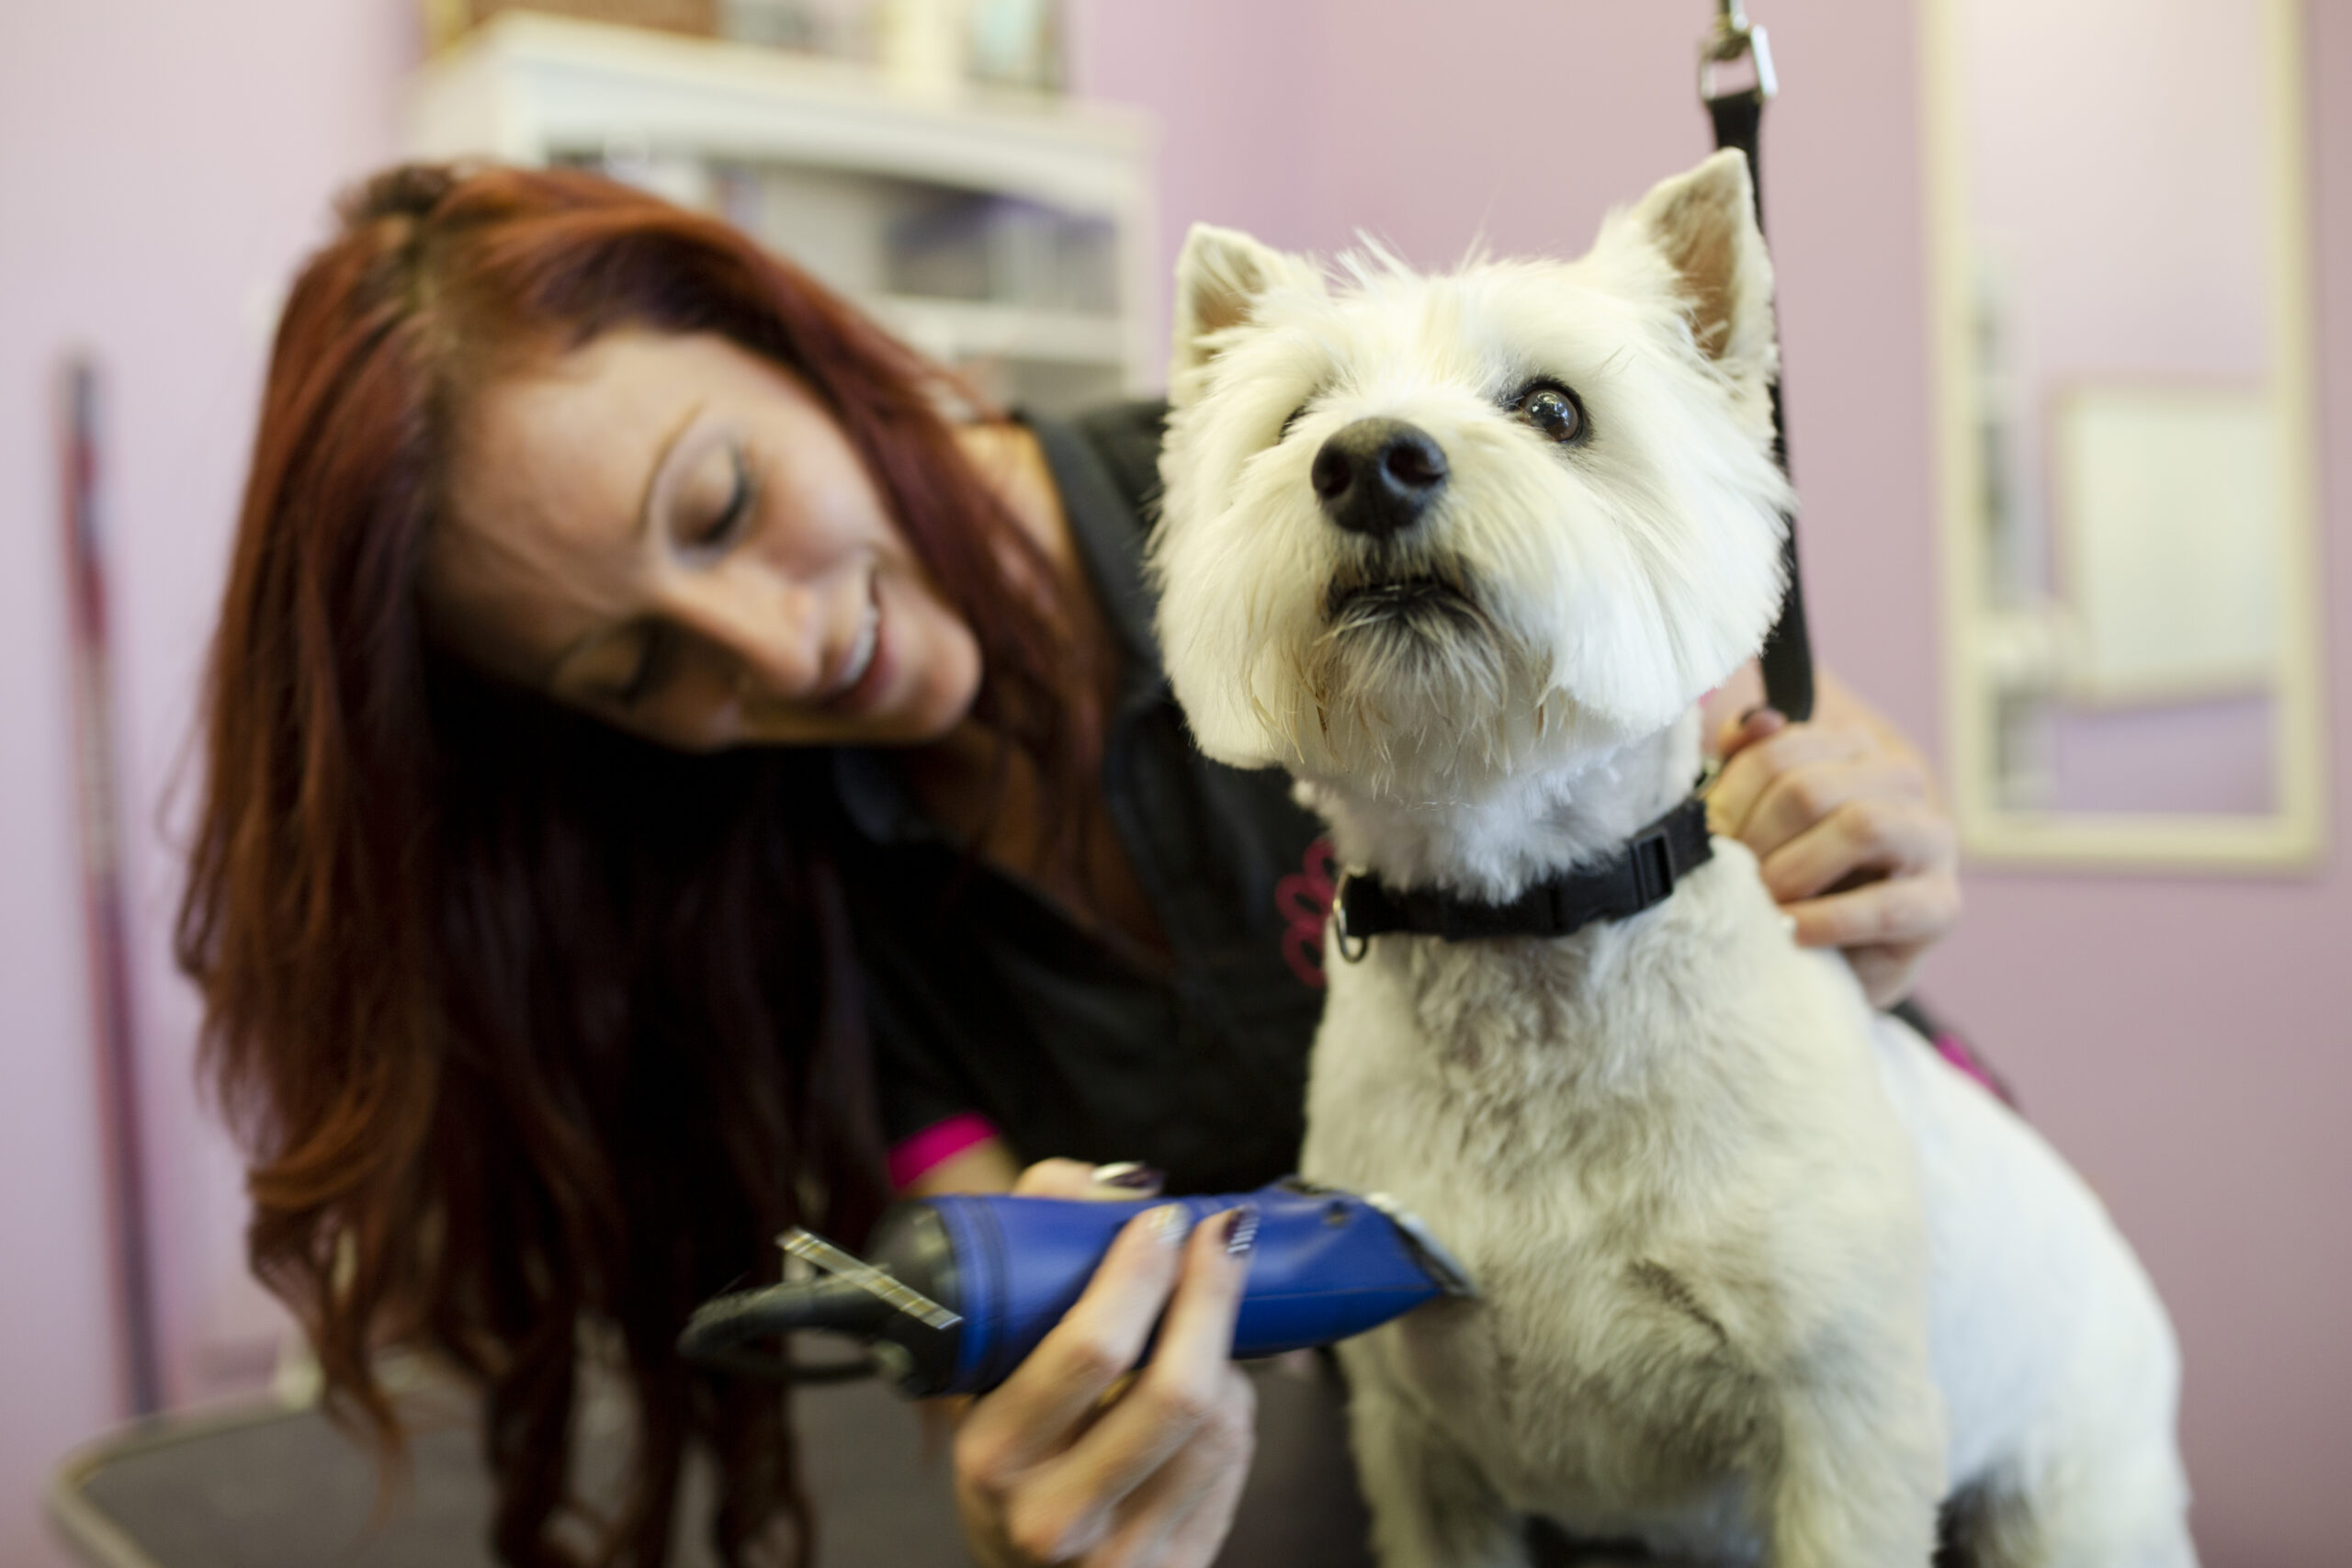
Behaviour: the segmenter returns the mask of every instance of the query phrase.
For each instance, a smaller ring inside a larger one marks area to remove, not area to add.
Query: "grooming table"
[[[377,1471],[370,1454],[316,1410],[268,1403],[219,1413],[170,1417],[127,1430],[71,1456],[52,1480],[49,1509],[60,1535],[91,1568],[497,1568],[486,1542],[492,1496],[473,1400],[445,1385],[413,1389],[398,1397],[412,1429],[409,1476],[377,1519]],[[965,1563],[944,1452],[929,1453],[915,1414],[877,1384],[802,1388],[792,1396],[808,1491],[819,1506],[818,1568],[956,1568]],[[1257,1459],[1222,1568],[1368,1568],[1365,1517],[1355,1491],[1336,1390],[1311,1362],[1259,1368],[1260,1435]],[[576,1486],[585,1496],[609,1495],[628,1453],[627,1404],[615,1394],[592,1394],[582,1404]],[[710,1477],[689,1471],[672,1560],[673,1568],[717,1568],[707,1540]]]

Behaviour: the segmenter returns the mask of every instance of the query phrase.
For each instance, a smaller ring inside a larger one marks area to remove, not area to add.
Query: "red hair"
[[[396,1447],[398,1419],[370,1365],[385,1342],[416,1340],[452,1359],[484,1385],[498,1552],[514,1564],[663,1562],[685,1448],[709,1442],[726,1481],[715,1534],[725,1562],[806,1560],[809,1529],[780,1398],[690,1372],[672,1346],[693,1303],[772,1264],[775,1234],[802,1222],[857,1239],[883,1197],[851,954],[827,848],[842,827],[822,756],[785,751],[690,758],[665,752],[468,671],[427,638],[416,592],[423,549],[442,512],[453,433],[482,379],[523,355],[566,351],[619,324],[721,334],[801,374],[865,461],[912,547],[976,632],[986,671],[978,713],[1036,765],[1052,822],[1081,786],[1094,748],[1088,671],[1071,668],[1046,563],[970,469],[938,410],[941,375],[815,283],[725,225],[584,172],[407,166],[381,174],[345,201],[340,233],[304,265],[278,326],[209,674],[203,800],[176,947],[207,1000],[207,1060],[251,1154],[251,1263],[306,1323],[334,1402]],[[594,1519],[567,1485],[579,1329],[601,1321],[617,1332],[639,1415],[635,1482],[616,1511]],[[559,1544],[567,1516],[594,1525],[586,1557]]]

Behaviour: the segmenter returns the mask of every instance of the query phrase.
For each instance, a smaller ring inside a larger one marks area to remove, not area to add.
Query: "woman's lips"
[[[878,610],[870,604],[862,619],[857,634],[831,686],[829,700],[846,693],[866,673],[878,643]]]
[[[883,619],[876,587],[870,587],[868,604],[857,634],[819,705],[834,712],[854,715],[867,707],[883,683],[886,668]]]

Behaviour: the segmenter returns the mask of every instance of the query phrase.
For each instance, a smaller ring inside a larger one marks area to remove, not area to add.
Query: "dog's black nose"
[[[1329,438],[1317,452],[1311,469],[1311,482],[1331,521],[1343,529],[1383,538],[1414,525],[1444,483],[1450,471],[1443,451],[1425,431],[1393,418],[1356,420]]]

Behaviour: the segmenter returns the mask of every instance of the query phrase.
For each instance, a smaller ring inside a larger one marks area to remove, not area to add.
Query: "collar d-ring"
[[[1336,947],[1343,960],[1351,964],[1361,963],[1369,952],[1370,934],[1355,934],[1351,931],[1348,911],[1351,886],[1360,874],[1351,867],[1342,871],[1334,892],[1330,915],[1336,939]]]

